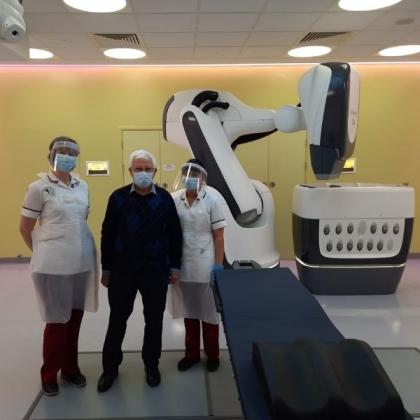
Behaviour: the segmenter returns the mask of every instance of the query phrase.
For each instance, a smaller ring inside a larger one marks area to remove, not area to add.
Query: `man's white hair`
[[[129,157],[128,162],[128,168],[132,168],[133,161],[137,159],[143,159],[148,160],[152,162],[154,168],[156,168],[156,160],[153,154],[145,150],[140,149],[132,152]]]

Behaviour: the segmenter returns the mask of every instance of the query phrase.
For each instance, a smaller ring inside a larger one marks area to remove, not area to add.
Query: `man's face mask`
[[[64,154],[57,153],[55,156],[54,163],[54,170],[64,172],[69,172],[73,170],[75,168],[76,164],[76,158],[77,157]]]
[[[133,181],[136,186],[140,188],[147,188],[151,186],[153,182],[153,178],[154,172],[149,172],[142,171],[138,172],[134,172],[133,175]]]

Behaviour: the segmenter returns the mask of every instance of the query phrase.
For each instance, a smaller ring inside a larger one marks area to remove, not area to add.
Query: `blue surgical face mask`
[[[54,170],[55,170],[63,172],[68,172],[72,171],[75,167],[76,163],[76,158],[77,157],[68,155],[62,154],[57,153],[55,156],[54,165]]]
[[[151,186],[153,182],[153,177],[154,173],[150,173],[143,171],[139,172],[134,172],[133,176],[133,180],[135,185],[140,188],[147,188]]]
[[[184,187],[189,191],[198,191],[199,187],[199,178],[191,177],[185,178],[187,177],[183,177],[182,180]]]

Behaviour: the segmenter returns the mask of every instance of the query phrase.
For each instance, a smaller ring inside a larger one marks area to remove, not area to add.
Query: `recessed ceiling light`
[[[146,56],[146,54],[143,50],[130,48],[112,48],[114,49],[109,49],[104,51],[104,55],[111,58],[120,59],[138,59],[142,58]]]
[[[379,50],[379,55],[384,56],[402,56],[413,55],[419,53],[420,53],[420,45],[400,45],[402,46],[397,46],[384,49],[380,51]]]
[[[106,13],[115,12],[122,9],[126,7],[126,0],[63,0],[67,5],[71,7],[76,9],[94,13]]]
[[[30,47],[29,52],[30,59],[48,59],[53,57],[55,55],[49,51],[41,49],[31,48]]]
[[[301,47],[293,49],[288,52],[288,55],[294,57],[313,57],[325,55],[331,52],[331,48],[324,46],[307,46],[305,47]]]
[[[403,0],[340,0],[338,4],[340,8],[349,11],[366,11],[375,10],[388,7],[397,4]]]

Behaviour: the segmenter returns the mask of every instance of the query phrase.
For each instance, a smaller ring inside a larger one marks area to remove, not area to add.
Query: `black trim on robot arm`
[[[163,137],[166,141],[168,141],[166,133],[166,127],[167,115],[169,108],[174,101],[175,100],[175,96],[173,95],[167,102],[165,105],[162,117],[162,121]]]
[[[235,150],[238,145],[243,144],[263,138],[277,131],[277,129],[273,129],[275,130],[267,131],[268,132],[255,133],[243,135],[237,138],[231,145],[232,149]]]
[[[195,96],[191,103],[193,105],[197,107],[199,107],[206,101],[215,101],[217,100],[219,96],[218,92],[209,90],[207,90],[201,92]]]
[[[235,220],[241,215],[239,207],[229,188],[211,151],[199,124],[193,112],[187,111],[182,117],[182,123],[194,157],[200,159],[205,165],[208,174],[207,179],[207,184],[219,191],[224,198]]]
[[[204,106],[202,109],[203,112],[206,113],[211,109],[216,108],[220,108],[225,110],[229,108],[230,104],[226,102],[222,102],[214,101],[216,102],[211,102]]]

